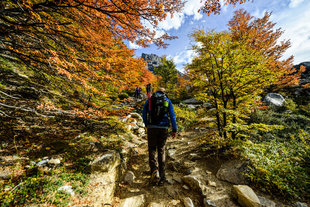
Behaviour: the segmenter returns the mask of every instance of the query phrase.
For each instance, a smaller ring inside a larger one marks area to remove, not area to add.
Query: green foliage
[[[291,99],[286,99],[284,103],[284,107],[288,110],[293,111],[291,112],[295,112],[297,108],[297,104]]]
[[[251,180],[257,184],[275,193],[278,192],[283,196],[290,198],[307,197],[309,194],[309,183],[306,181],[310,179],[309,175],[310,137],[310,127],[309,129],[310,118],[299,113],[304,106],[298,106],[291,101],[290,100],[281,113],[271,109],[263,110],[256,110],[250,117],[249,122],[249,126],[255,126],[252,130],[244,129],[246,136],[249,140],[239,142],[235,146],[240,149],[244,157],[251,161],[252,166],[249,170],[248,175]],[[263,125],[268,125],[268,128],[275,130],[261,130]]]
[[[279,194],[288,198],[298,198],[302,196],[309,195],[309,183],[306,181],[310,179],[309,172],[309,161],[310,149],[309,144],[305,144],[309,139],[302,142],[297,142],[293,140],[283,143],[272,140],[268,142],[254,143],[250,141],[242,142],[241,146],[244,157],[250,160],[252,164],[247,174],[252,181],[259,185],[264,186],[264,188],[271,192],[278,192]]]
[[[195,111],[185,108],[175,105],[174,106],[174,112],[175,110],[176,119],[178,127],[178,131],[183,131],[193,126],[193,124],[197,122],[197,115]]]
[[[299,131],[302,130],[310,136],[310,127],[309,129],[310,117],[300,114],[296,108],[296,113],[292,113],[292,111],[277,112],[271,109],[267,110],[256,110],[255,113],[252,113],[249,120],[249,124],[254,124],[254,123],[258,124],[277,125],[282,126],[282,128],[271,132],[266,132],[262,131],[255,133],[249,133],[249,135],[258,139],[265,140],[270,140],[275,139],[286,141],[284,140],[289,140],[293,137],[300,139],[299,135]]]
[[[0,193],[1,206],[28,206],[32,204],[47,205],[68,206],[71,196],[72,195],[56,190],[60,187],[66,185],[71,185],[76,195],[82,196],[87,194],[87,191],[85,187],[89,181],[89,175],[79,172],[71,172],[63,168],[55,170],[51,175],[44,175],[37,171],[31,175],[25,176],[22,180],[18,185],[12,181],[7,182],[3,187],[11,190],[6,191],[2,190]]]
[[[124,93],[120,93],[118,96],[119,99],[122,100],[128,98],[129,96],[127,93],[123,92]]]

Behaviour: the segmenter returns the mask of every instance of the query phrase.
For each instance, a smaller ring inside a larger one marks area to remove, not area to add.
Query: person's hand
[[[173,139],[175,139],[177,135],[177,133],[176,132],[172,132],[171,135]]]

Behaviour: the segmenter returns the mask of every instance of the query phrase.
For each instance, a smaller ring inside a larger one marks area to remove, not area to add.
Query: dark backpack
[[[160,123],[160,121],[162,121],[164,117],[168,112],[169,103],[166,99],[166,95],[163,93],[153,93],[151,97],[151,105],[150,120],[150,124],[155,124],[155,125]]]

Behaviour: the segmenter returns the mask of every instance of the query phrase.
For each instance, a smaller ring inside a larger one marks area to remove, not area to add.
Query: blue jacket
[[[169,110],[168,114],[166,114],[162,120],[158,125],[150,125],[149,126],[147,117],[148,115],[148,99],[145,103],[143,108],[142,115],[144,123],[147,128],[169,128],[171,122],[172,127],[172,131],[175,132],[177,131],[177,128],[176,119],[172,103],[168,98],[165,99],[169,102],[168,110]],[[169,123],[169,118],[170,116],[170,121]],[[162,93],[160,92],[155,92],[158,93]],[[169,117],[168,116],[169,113]]]

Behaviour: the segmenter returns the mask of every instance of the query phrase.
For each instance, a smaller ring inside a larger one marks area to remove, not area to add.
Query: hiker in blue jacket
[[[160,88],[157,92],[153,94],[151,98],[146,101],[142,112],[143,118],[144,123],[147,128],[148,145],[149,157],[149,164],[151,172],[151,178],[150,183],[156,185],[162,185],[166,182],[165,165],[165,161],[166,157],[165,152],[165,147],[166,141],[168,137],[168,130],[171,121],[172,129],[172,133],[171,135],[174,139],[176,136],[177,128],[176,119],[172,103],[165,94],[165,88]],[[158,155],[156,160],[156,149]],[[151,104],[149,106],[149,100]]]

